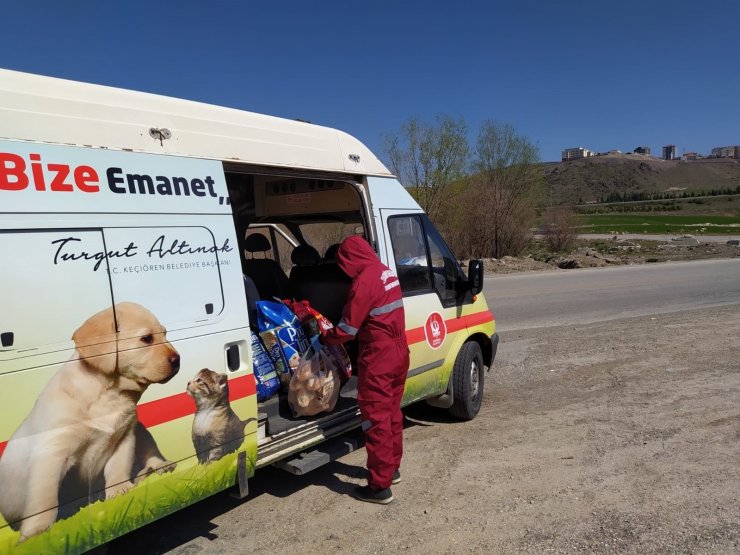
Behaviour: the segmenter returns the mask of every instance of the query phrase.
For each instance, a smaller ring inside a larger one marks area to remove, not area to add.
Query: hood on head
[[[378,264],[379,260],[369,243],[362,236],[350,236],[341,243],[337,252],[338,265],[349,277],[353,278],[357,276],[362,270],[371,265]]]

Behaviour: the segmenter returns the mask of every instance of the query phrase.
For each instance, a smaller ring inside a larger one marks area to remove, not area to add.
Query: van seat
[[[307,244],[301,244],[294,248],[291,254],[291,260],[294,265],[301,266],[308,266],[317,264],[321,258],[317,250],[313,247]]]
[[[289,296],[289,288],[288,277],[277,262],[266,257],[266,252],[272,249],[268,239],[259,233],[254,233],[246,238],[244,242],[244,249],[253,256],[245,261],[244,268],[246,275],[252,279],[262,299],[285,298]],[[263,253],[263,258],[254,258],[255,253]]]
[[[301,280],[302,273],[306,267],[310,267],[318,264],[321,259],[320,255],[316,249],[309,245],[305,244],[300,244],[291,252],[291,260],[294,265],[291,269],[290,274],[291,281]]]
[[[337,263],[337,253],[341,243],[336,243],[329,246],[326,250],[323,258],[321,263]]]
[[[318,311],[336,325],[341,318],[343,308],[346,302],[352,281],[336,264],[321,264],[314,266],[307,266],[296,268],[300,272],[292,271],[289,282],[290,289],[295,300],[307,300]]]

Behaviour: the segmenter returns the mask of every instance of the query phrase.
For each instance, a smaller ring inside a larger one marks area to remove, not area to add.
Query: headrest
[[[339,248],[340,244],[336,243],[328,247],[325,252],[324,257],[325,260],[336,260],[337,256],[337,252]]]
[[[291,260],[293,264],[300,266],[305,266],[317,264],[321,258],[317,250],[312,246],[305,244],[300,244],[291,252]]]
[[[271,250],[271,246],[268,240],[265,236],[258,233],[253,233],[247,237],[244,243],[244,249],[251,253],[258,252],[263,252]]]

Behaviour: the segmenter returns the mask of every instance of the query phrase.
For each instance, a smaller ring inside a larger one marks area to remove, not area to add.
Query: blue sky
[[[147,1],[5,0],[1,5],[0,67],[186,98],[336,127],[357,137],[382,156],[382,135],[395,132],[412,116],[431,122],[439,112],[466,119],[473,137],[480,122],[488,118],[511,124],[539,147],[542,160],[559,160],[562,148],[580,146],[600,151],[648,145],[658,155],[663,144],[674,144],[682,151],[709,152],[713,146],[740,144],[740,34],[737,11],[728,4],[652,0],[612,2],[593,1],[423,2],[343,2]]]

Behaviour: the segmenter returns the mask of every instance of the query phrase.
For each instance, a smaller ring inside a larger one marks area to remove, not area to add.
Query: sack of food
[[[256,383],[257,397],[258,401],[263,401],[268,399],[274,395],[280,389],[280,381],[274,364],[264,348],[259,337],[254,331],[250,330],[253,362],[253,371]]]
[[[273,361],[281,381],[287,388],[292,374],[298,366],[301,356],[309,349],[309,343],[296,315],[283,303],[270,301],[257,301],[257,314],[258,312],[257,323],[260,336],[270,357]]]
[[[301,324],[305,333],[309,339],[313,338],[316,334],[323,334],[330,330],[333,326],[329,320],[313,308],[307,300],[301,300],[285,299],[283,302],[295,313]]]
[[[288,392],[288,402],[295,417],[313,416],[322,412],[330,412],[335,408],[341,387],[339,375],[334,360],[328,353],[326,348],[315,349],[311,348],[301,359],[297,368],[290,381]]]
[[[305,300],[298,301],[288,299],[283,301],[296,315],[300,322],[310,342],[318,335],[324,335],[333,328],[333,324],[329,320],[310,305],[309,301]],[[342,383],[344,383],[352,376],[352,368],[350,359],[346,350],[343,345],[333,345],[328,347],[328,352],[334,359],[336,363]]]

